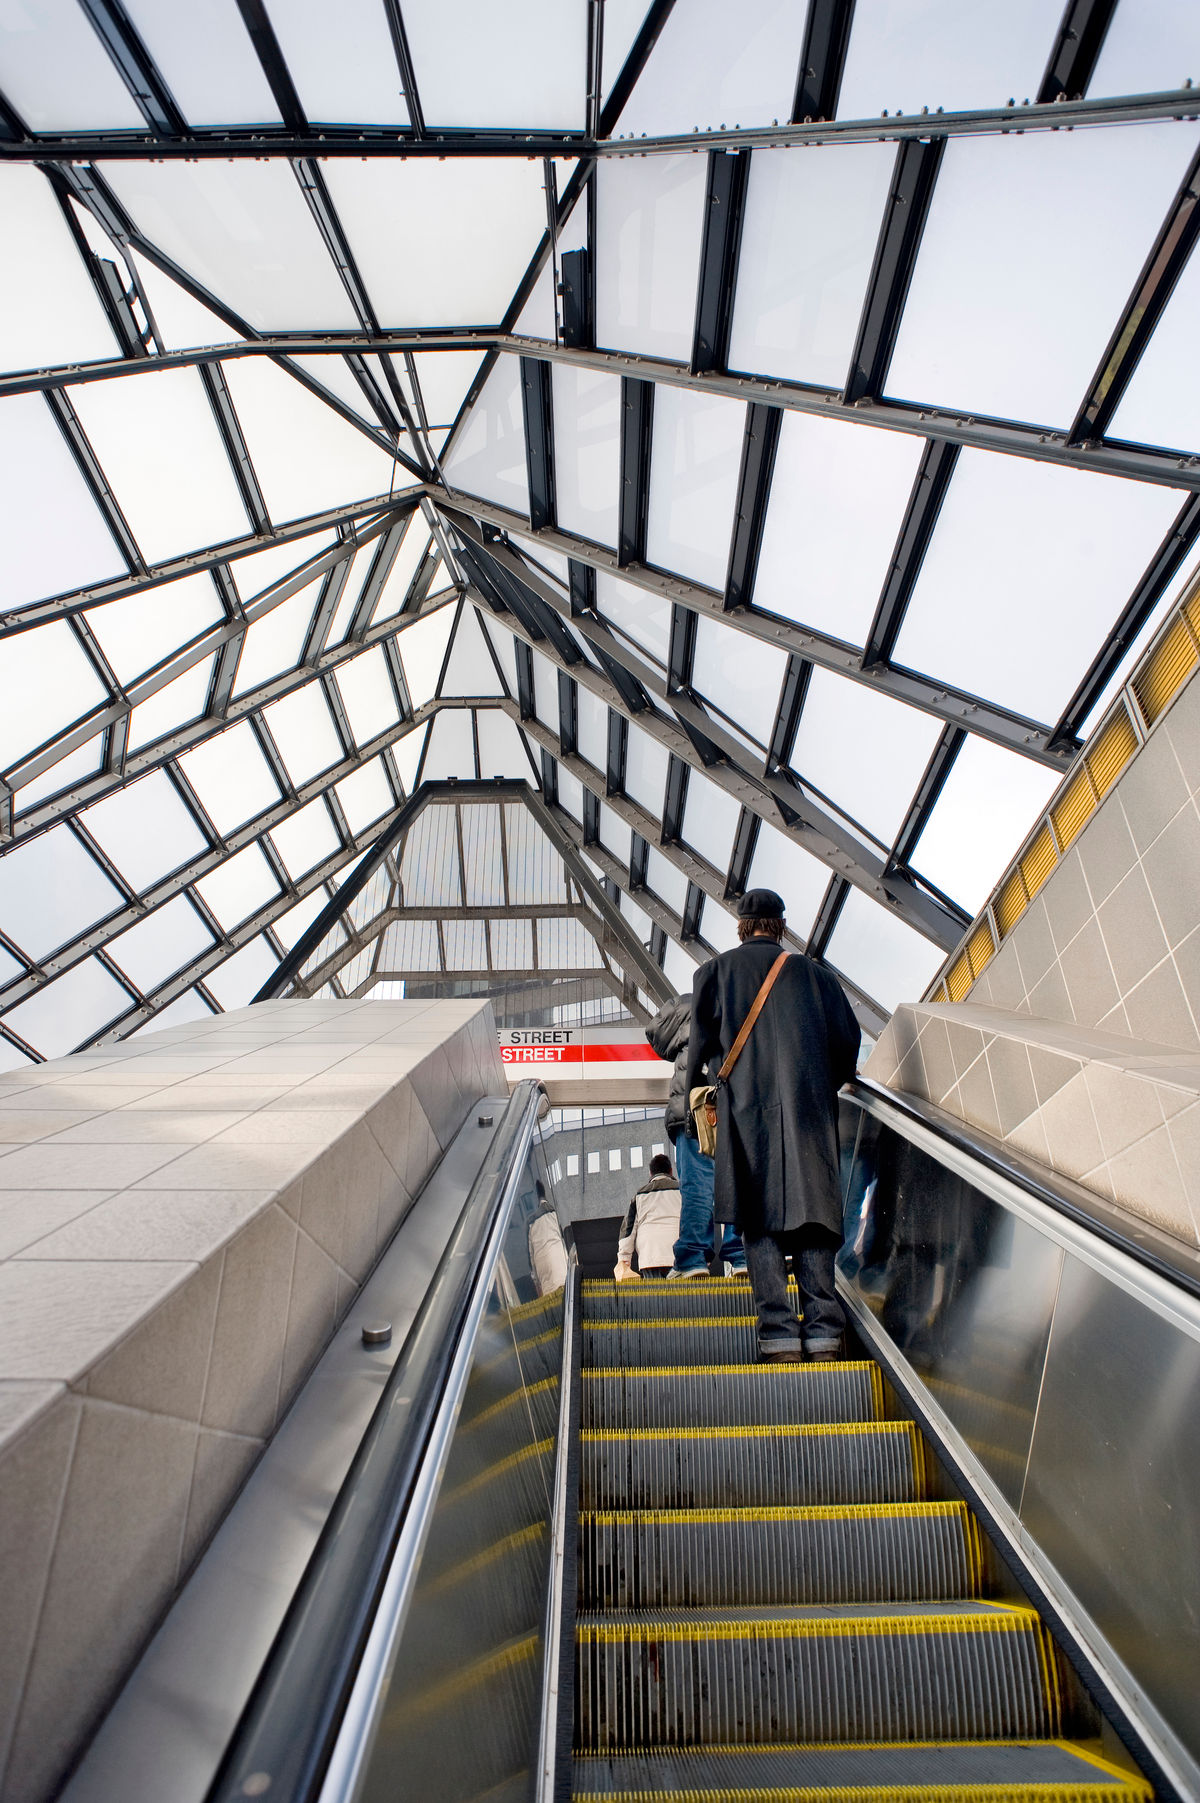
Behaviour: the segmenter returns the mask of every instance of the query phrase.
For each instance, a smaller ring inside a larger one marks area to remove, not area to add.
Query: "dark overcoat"
[[[789,955],[729,1079],[719,1092],[714,1217],[756,1237],[816,1223],[841,1233],[836,1093],[855,1072],[861,1030],[834,974],[801,954]],[[688,1071],[688,1089],[714,1079],[781,947],[772,940],[757,936],[698,968],[694,980]]]

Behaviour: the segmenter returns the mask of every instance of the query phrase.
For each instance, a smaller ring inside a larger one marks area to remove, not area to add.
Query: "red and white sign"
[[[539,1067],[552,1067],[545,1074],[559,1073],[578,1079],[599,1079],[644,1078],[669,1074],[672,1066],[656,1056],[639,1028],[597,1027],[593,1028],[540,1028],[501,1030],[498,1034],[501,1058],[511,1079],[539,1074]]]

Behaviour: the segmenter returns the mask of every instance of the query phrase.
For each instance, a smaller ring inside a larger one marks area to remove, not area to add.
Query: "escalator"
[[[1144,1780],[1107,1759],[1037,1611],[997,1595],[977,1520],[963,1501],[938,1498],[929,1446],[911,1421],[885,1417],[882,1373],[872,1360],[776,1367],[757,1364],[749,1285],[732,1282],[582,1285],[583,1360],[574,1797],[581,1803],[689,1802],[734,1797],[777,1800],[971,1796],[980,1803],[1050,1795],[1060,1803],[1131,1803],[1152,1794]]]
[[[1200,1396],[1200,1273],[1037,1173],[1008,1166],[932,1112],[859,1087],[845,1151],[847,1240],[837,1278],[852,1330],[845,1362],[761,1366],[748,1286],[740,1279],[615,1285],[570,1273],[565,1291],[531,1297],[525,1220],[548,1176],[536,1139],[536,1089],[516,1089],[282,1630],[208,1794],[209,1803],[266,1795],[272,1803],[718,1803],[1019,1803],[1113,1803],[1200,1798],[1200,1516],[1193,1429]]]

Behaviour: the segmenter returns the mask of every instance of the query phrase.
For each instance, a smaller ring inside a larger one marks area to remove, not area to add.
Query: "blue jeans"
[[[714,1160],[700,1152],[697,1141],[681,1131],[675,1145],[676,1160],[681,1196],[680,1234],[674,1246],[675,1269],[688,1270],[708,1265],[712,1256],[714,1233]],[[732,1224],[723,1228],[722,1257],[739,1265],[745,1258],[741,1238]]]

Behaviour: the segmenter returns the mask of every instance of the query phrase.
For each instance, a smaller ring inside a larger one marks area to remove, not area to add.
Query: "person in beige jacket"
[[[674,1262],[674,1244],[679,1234],[681,1194],[669,1157],[659,1152],[650,1159],[649,1180],[633,1197],[622,1224],[618,1248],[618,1262],[613,1273],[619,1283],[630,1276],[635,1252],[641,1276],[664,1278]]]

